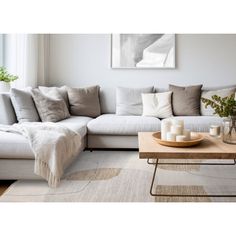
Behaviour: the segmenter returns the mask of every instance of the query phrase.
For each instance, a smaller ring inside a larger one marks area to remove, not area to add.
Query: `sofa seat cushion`
[[[92,120],[92,118],[84,116],[72,116],[69,118],[58,122],[56,123],[61,124],[74,131],[77,132],[83,137],[87,134],[87,123]]]
[[[121,116],[113,114],[104,114],[89,122],[87,126],[88,128],[88,133],[91,134],[99,134],[120,135],[137,135],[138,132],[158,131],[160,128],[161,123],[159,119],[154,117],[134,116]]]
[[[0,131],[0,159],[34,159],[34,155],[32,151],[28,141],[26,138],[19,134],[4,132]],[[56,123],[61,124],[62,124],[66,127],[80,134],[82,138],[87,134],[87,123],[92,119],[88,117],[73,117],[73,116],[69,118]]]
[[[184,120],[184,124],[186,129],[189,129],[194,132],[209,132],[210,125],[222,125],[222,123],[223,119],[219,117],[215,116],[176,116],[175,119],[179,119]]]
[[[1,158],[8,159],[34,159],[34,155],[30,146],[27,139],[21,135],[19,134],[4,132],[0,131],[0,160]]]

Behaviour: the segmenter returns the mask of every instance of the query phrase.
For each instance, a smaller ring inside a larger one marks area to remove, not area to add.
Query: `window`
[[[3,34],[0,34],[0,66],[3,66]]]

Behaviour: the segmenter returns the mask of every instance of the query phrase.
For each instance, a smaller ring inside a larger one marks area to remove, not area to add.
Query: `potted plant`
[[[213,109],[215,114],[225,118],[223,122],[223,141],[230,144],[236,144],[236,103],[235,96],[233,93],[231,96],[222,98],[222,97],[216,95],[212,96],[212,99],[202,98],[202,101],[205,105],[205,107],[211,106]]]
[[[0,92],[8,92],[10,89],[10,83],[16,80],[17,78],[18,80],[18,76],[16,76],[9,74],[5,68],[4,67],[0,67]]]

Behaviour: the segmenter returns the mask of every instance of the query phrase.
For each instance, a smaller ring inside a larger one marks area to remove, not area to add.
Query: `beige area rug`
[[[0,197],[0,201],[5,202],[63,202],[201,202],[224,201],[236,201],[236,198],[213,198],[207,197],[203,198],[197,197],[152,197],[149,193],[154,166],[148,165],[146,160],[139,160],[137,151],[94,151],[92,152],[84,151],[70,167],[67,171],[65,177],[58,188],[54,189],[49,188],[45,181],[40,181],[20,180],[11,185],[7,191]],[[236,166],[232,165],[228,166],[211,166],[189,165],[184,166],[174,165],[160,165],[158,171],[155,189],[158,193],[167,194],[236,194]]]

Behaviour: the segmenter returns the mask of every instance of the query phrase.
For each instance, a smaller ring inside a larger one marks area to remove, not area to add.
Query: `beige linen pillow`
[[[199,116],[200,114],[200,103],[201,91],[202,85],[198,85],[192,86],[182,87],[173,85],[169,85],[169,90],[173,92],[172,97],[172,102],[173,114],[176,116]]]
[[[68,109],[64,100],[62,99],[55,99],[48,97],[39,91],[39,89],[33,89],[31,92],[34,101],[40,117],[43,122],[56,122],[67,118],[71,116],[70,115]]]
[[[98,86],[91,86],[93,87],[81,88],[71,88],[67,87],[69,101],[70,107],[70,113],[73,115],[81,116],[96,117],[100,115],[101,113],[99,97],[99,93],[100,87]]]
[[[151,116],[161,118],[167,118],[172,116],[172,112],[171,99],[172,92],[164,92],[160,93],[150,93],[142,94],[143,112],[142,116]]]
[[[69,101],[67,92],[67,88],[66,86],[58,87],[50,87],[40,86],[38,87],[41,92],[45,95],[54,99],[61,99],[61,97],[63,98],[68,108],[69,108]]]

